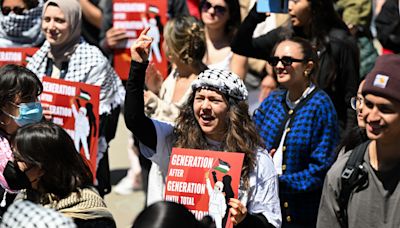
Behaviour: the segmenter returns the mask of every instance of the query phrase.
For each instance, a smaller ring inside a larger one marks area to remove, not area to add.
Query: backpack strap
[[[368,180],[368,174],[363,165],[365,152],[370,142],[369,140],[360,145],[353,149],[345,166],[342,172],[341,177],[341,183],[342,185],[338,200],[339,205],[340,209],[338,217],[340,223],[342,228],[348,228],[348,215],[347,210],[349,198],[355,189],[358,189],[366,184]]]

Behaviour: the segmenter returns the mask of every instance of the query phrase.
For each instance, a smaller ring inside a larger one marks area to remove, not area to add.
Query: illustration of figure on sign
[[[89,151],[91,151],[91,142],[92,138],[97,136],[98,130],[97,132],[96,118],[93,109],[93,104],[89,102],[88,101],[85,105],[86,111],[87,109],[87,113],[86,115],[89,120],[90,130],[89,129],[89,134],[87,137],[87,142],[89,147]],[[78,105],[78,109],[82,106],[79,99],[76,99],[77,105]]]
[[[212,187],[208,172],[205,173],[207,191],[209,195],[209,206],[208,210],[209,214],[213,219],[217,228],[222,228],[222,221],[226,213],[227,206],[224,193],[223,192],[224,184],[220,181],[215,182],[214,186],[214,190]]]
[[[230,164],[220,159],[219,158],[217,163],[213,165],[213,169],[212,174],[214,183],[218,182],[217,174],[216,170],[217,171],[223,175],[222,178],[223,187],[222,191],[224,195],[225,199],[225,204],[229,206],[226,207],[225,215],[227,215],[229,211],[230,206],[229,205],[230,198],[234,198],[235,197],[234,192],[232,186],[232,177],[228,174],[231,168]],[[228,217],[229,216],[225,216],[222,220],[222,227],[225,227]]]
[[[160,46],[161,34],[160,29],[158,25],[157,18],[158,13],[159,15],[159,10],[157,7],[153,6],[149,6],[148,12],[152,13],[157,15],[156,16],[149,19],[148,20],[146,16],[142,15],[142,21],[144,28],[150,27],[149,32],[148,30],[147,35],[153,38],[153,43],[152,41],[149,56],[149,61],[152,61],[153,52],[157,62],[160,63],[162,60],[162,58],[160,50]]]
[[[90,160],[90,155],[89,151],[88,140],[87,139],[90,134],[90,127],[89,120],[87,116],[87,108],[82,106],[78,110],[74,103],[72,102],[71,106],[73,115],[75,120],[74,131],[75,131],[74,140],[75,147],[79,153],[80,149],[80,144],[83,144],[82,145],[86,159]],[[90,94],[82,90],[81,89],[79,97],[86,100],[90,100]],[[78,102],[78,103],[80,107],[79,100]]]
[[[232,177],[229,175],[224,175],[222,178],[223,188],[223,192],[225,196],[225,201],[228,206],[226,209],[226,215],[228,212],[230,207],[229,204],[230,198],[234,198],[234,193],[232,187]],[[216,172],[214,171],[212,171],[213,179],[215,184],[218,181]],[[222,222],[222,226],[225,227],[228,217],[229,216],[224,216]]]

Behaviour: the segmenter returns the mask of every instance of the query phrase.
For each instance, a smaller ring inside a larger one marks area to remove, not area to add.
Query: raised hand
[[[151,42],[153,41],[152,37],[146,35],[150,28],[146,27],[141,33],[137,40],[134,41],[130,49],[131,51],[131,59],[137,62],[141,63],[147,61],[149,56]]]
[[[209,171],[206,171],[204,174],[205,178],[208,179],[209,177]]]
[[[163,82],[163,78],[160,72],[160,71],[157,70],[154,63],[150,63],[152,64],[149,64],[147,70],[146,69],[146,74],[145,83],[147,88],[155,94],[158,95],[161,88]]]

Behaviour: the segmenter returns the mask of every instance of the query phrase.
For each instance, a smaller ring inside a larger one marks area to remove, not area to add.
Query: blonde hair
[[[185,16],[183,17],[179,17],[169,21],[167,23],[164,30],[164,38],[168,47],[168,54],[172,54],[177,56],[183,63],[191,65],[201,63],[206,50],[205,36],[203,27],[199,21],[195,17],[189,16]]]

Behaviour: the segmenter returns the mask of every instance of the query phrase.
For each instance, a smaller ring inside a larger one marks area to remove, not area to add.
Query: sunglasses
[[[281,58],[274,56],[273,57],[269,57],[267,61],[268,61],[271,66],[275,67],[280,62],[282,62],[283,66],[287,67],[292,65],[293,62],[304,62],[307,60],[303,59],[296,59],[288,56],[284,56]]]
[[[207,12],[210,8],[214,8],[213,9],[216,15],[220,16],[224,15],[227,9],[226,7],[219,5],[214,5],[207,1],[203,1],[205,2],[203,3],[201,8],[202,10],[202,12]]]
[[[9,15],[10,12],[14,12],[14,14],[19,15],[23,15],[25,10],[25,8],[23,7],[21,7],[17,6],[12,8],[10,7],[5,6],[7,7],[2,7],[1,10],[3,15],[5,16]]]

